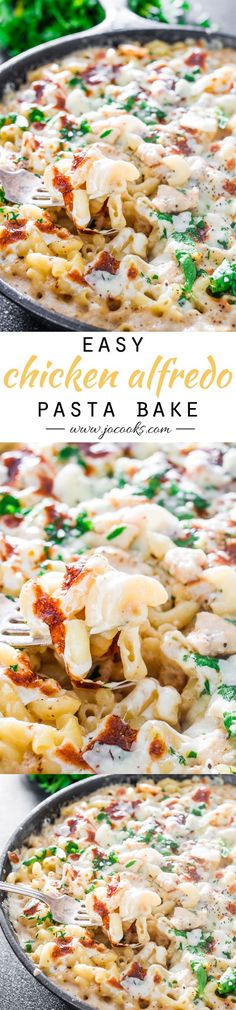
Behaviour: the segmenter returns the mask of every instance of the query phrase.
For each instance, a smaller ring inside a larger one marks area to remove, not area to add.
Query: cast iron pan
[[[36,67],[49,61],[59,59],[67,54],[88,46],[111,46],[134,39],[145,43],[154,38],[172,43],[186,39],[203,39],[213,44],[219,42],[224,46],[234,48],[236,44],[235,35],[225,34],[188,26],[182,27],[164,27],[134,14],[128,9],[126,0],[114,0],[111,11],[111,0],[102,0],[106,15],[104,21],[86,32],[79,32],[36,47],[15,57],[0,67],[0,95],[8,83],[17,87],[23,83],[30,68]],[[87,324],[76,317],[70,318],[62,313],[51,310],[29,296],[18,291],[7,281],[0,278],[0,291],[14,302],[46,321],[70,331],[92,331],[101,332],[101,328]]]
[[[177,774],[172,776],[160,775],[116,774],[110,775],[94,776],[79,783],[75,783],[41,803],[29,814],[22,824],[12,835],[1,856],[0,863],[0,880],[5,879],[11,868],[7,852],[21,847],[30,834],[39,831],[46,818],[53,822],[58,815],[62,806],[66,803],[86,797],[101,788],[113,784],[135,784],[140,780],[153,780],[157,782],[167,777],[171,777],[178,781],[185,779],[199,779],[199,775],[181,775]],[[10,921],[8,914],[5,895],[1,895],[1,886],[0,888],[0,923],[4,933],[11,947],[18,958],[33,977],[58,997],[77,1010],[97,1010],[87,1001],[83,1001],[70,995],[40,971],[35,975],[35,966],[27,956],[21,947]],[[236,779],[235,775],[224,775],[220,776],[208,775],[202,777],[212,782],[223,781],[235,785]]]

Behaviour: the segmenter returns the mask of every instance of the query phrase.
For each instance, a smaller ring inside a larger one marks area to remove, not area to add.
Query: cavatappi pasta
[[[2,771],[112,771],[115,767],[132,771],[235,771],[236,709],[236,447],[231,443],[206,446],[189,445],[141,446],[61,445],[44,448],[21,446],[2,452],[0,467],[0,629],[18,604],[36,643],[27,653],[0,642],[0,766]]]
[[[15,171],[23,167],[43,178],[57,208],[46,212],[31,205],[8,207],[3,190],[0,218],[0,259],[2,274],[16,287],[23,288],[37,299],[46,298],[47,306],[109,329],[234,329],[236,320],[236,170],[235,147],[236,119],[236,56],[234,50],[214,48],[192,40],[174,45],[153,41],[145,45],[130,42],[114,48],[90,48],[29,72],[27,82],[16,92],[9,86],[0,107],[0,163]]]
[[[8,853],[12,867],[8,880],[49,893],[68,895],[85,902],[87,911],[96,924],[95,929],[56,925],[44,904],[36,899],[9,896],[10,918],[23,948],[37,968],[63,989],[99,1008],[107,1006],[136,1010],[160,1008],[178,1010],[218,1010],[235,1008],[236,980],[235,924],[235,874],[236,836],[234,787],[195,777],[178,784],[173,778],[162,779],[157,785],[151,780],[140,780],[136,786],[127,784],[106,786],[62,809],[60,816],[53,824],[46,822],[39,835],[33,834],[21,849]],[[128,945],[139,942],[141,946],[134,950]],[[116,946],[123,941],[127,946]]]

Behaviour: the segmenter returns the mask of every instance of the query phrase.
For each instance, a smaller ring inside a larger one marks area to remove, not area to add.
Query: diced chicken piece
[[[206,567],[207,561],[205,553],[199,549],[173,547],[171,550],[167,551],[162,563],[167,570],[182,583],[185,584],[199,580],[202,576],[202,570]]]
[[[160,212],[167,213],[173,213],[185,211],[195,208],[198,204],[199,196],[199,190],[195,187],[191,188],[187,193],[183,193],[175,189],[174,187],[163,184],[159,186],[158,193],[154,199],[153,204]]]
[[[203,612],[197,615],[197,616],[194,630],[188,635],[188,641],[191,647],[202,655],[210,656],[225,655],[230,655],[236,653],[236,626],[222,618],[214,614],[206,612]]]

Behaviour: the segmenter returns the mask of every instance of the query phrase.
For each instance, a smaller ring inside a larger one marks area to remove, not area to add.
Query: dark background
[[[68,1006],[64,1001],[59,1000],[31,977],[18,960],[5,939],[0,928],[0,1010],[68,1010]],[[16,827],[23,821],[33,807],[47,796],[34,788],[31,783],[26,782],[26,777],[18,775],[0,775],[0,851],[2,851]]]
[[[44,331],[54,331],[58,328],[52,324],[44,322],[41,324],[40,319],[34,316],[29,312],[19,307],[0,294],[0,331]],[[236,33],[236,0],[225,0],[224,4],[221,0],[200,0],[201,7],[206,15],[209,15],[214,26],[226,32]],[[199,8],[199,0],[196,1]]]

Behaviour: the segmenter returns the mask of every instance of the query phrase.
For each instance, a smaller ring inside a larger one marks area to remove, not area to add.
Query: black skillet
[[[79,783],[75,783],[44,801],[31,812],[17,830],[13,833],[0,858],[0,880],[6,878],[11,869],[11,865],[8,856],[8,852],[20,848],[32,833],[37,833],[46,819],[53,822],[58,815],[63,805],[88,796],[104,786],[109,786],[113,784],[135,784],[140,780],[152,780],[156,782],[169,776],[155,774],[151,775],[125,774],[115,774],[100,776],[92,776]],[[11,948],[27,970],[43,985],[58,997],[77,1010],[97,1010],[91,1004],[73,996],[60,987],[39,970],[35,973],[35,966],[21,947],[18,939],[9,918],[6,900],[0,889],[0,924]],[[218,781],[236,785],[236,775],[224,775],[220,776],[208,775],[203,778],[214,783]],[[170,776],[179,781],[186,779],[194,779],[199,780],[199,775],[176,775]]]
[[[105,0],[103,6],[106,11],[105,19],[97,26],[85,32],[76,33],[36,47],[15,57],[0,67],[0,96],[8,83],[18,88],[24,81],[29,69],[51,61],[60,59],[67,54],[88,46],[111,46],[134,39],[145,43],[154,38],[166,41],[170,43],[187,39],[203,39],[213,44],[220,42],[223,46],[235,48],[236,44],[235,35],[225,34],[188,26],[182,27],[165,27],[138,16],[128,9],[126,0]],[[101,327],[92,326],[76,317],[70,318],[62,313],[51,310],[28,295],[17,291],[11,283],[0,278],[0,292],[22,307],[46,321],[70,331],[101,331]]]

